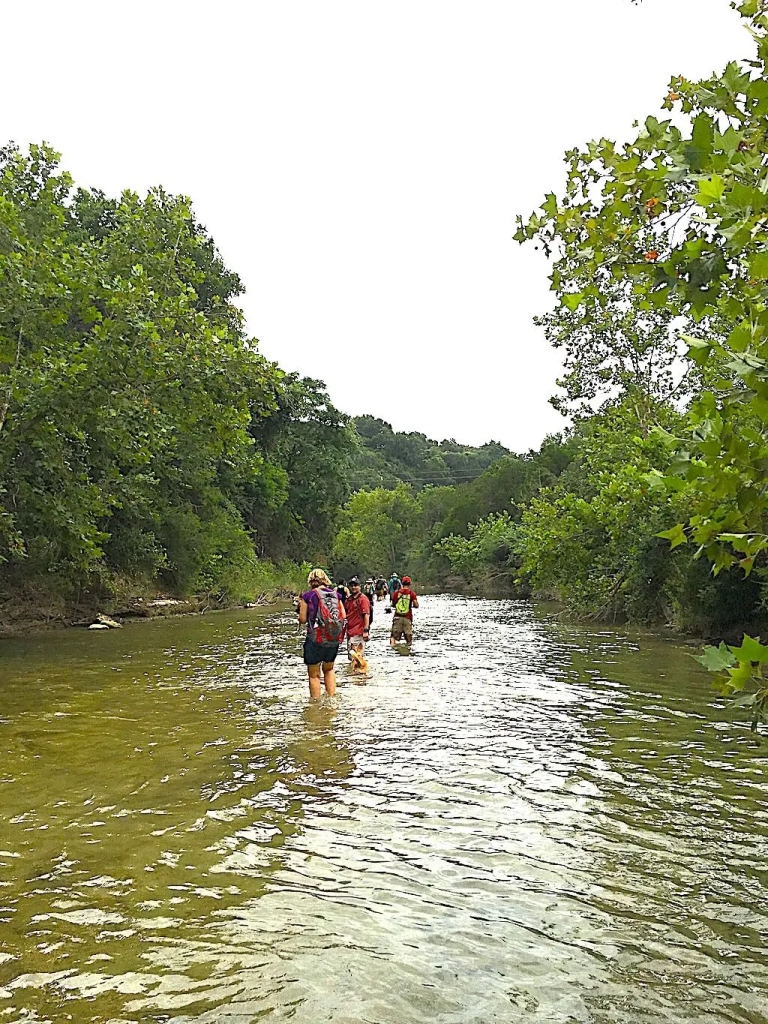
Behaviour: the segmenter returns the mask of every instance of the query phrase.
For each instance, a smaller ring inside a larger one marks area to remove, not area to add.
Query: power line
[[[448,485],[458,482],[463,482],[472,481],[480,478],[485,471],[480,472],[482,473],[474,474],[458,475],[447,478],[443,477],[412,477],[408,479],[404,479],[393,474],[392,475],[398,482],[411,483],[444,483]],[[369,477],[362,474],[356,475],[353,479],[368,483],[375,482],[376,475],[381,478],[382,474],[378,473],[372,473]]]

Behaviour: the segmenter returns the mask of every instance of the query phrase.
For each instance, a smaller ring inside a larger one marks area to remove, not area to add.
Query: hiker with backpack
[[[400,587],[392,595],[391,599],[394,612],[390,638],[390,646],[394,646],[400,639],[404,639],[409,648],[412,643],[412,633],[413,609],[419,607],[417,594],[410,588],[411,580],[409,576],[404,576]]]
[[[396,591],[399,590],[402,585],[400,578],[394,570],[387,582],[387,588],[390,598],[390,603],[393,608],[394,604],[393,596]]]
[[[330,698],[336,694],[335,660],[346,629],[346,612],[335,588],[326,573],[320,569],[314,569],[308,576],[309,590],[300,596],[298,614],[300,624],[307,624],[307,634],[304,644],[303,657],[308,671],[310,698],[318,701],[321,696],[321,670],[326,692]]]
[[[371,615],[371,605],[367,596],[362,592],[359,578],[355,576],[349,580],[350,595],[343,604],[347,615],[347,648],[348,656],[352,659],[351,650],[354,646],[363,654],[370,635],[369,631]]]

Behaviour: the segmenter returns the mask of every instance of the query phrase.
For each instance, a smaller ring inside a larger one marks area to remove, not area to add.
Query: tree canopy
[[[694,542],[697,556],[709,559],[716,575],[739,565],[745,574],[765,575],[768,546],[766,475],[768,468],[768,160],[768,17],[763,0],[733,3],[745,20],[756,49],[753,58],[729,63],[722,73],[698,82],[674,76],[663,105],[675,117],[648,116],[633,139],[621,146],[605,138],[567,153],[567,185],[561,199],[552,192],[527,222],[519,221],[517,240],[538,239],[553,258],[552,286],[561,306],[554,320],[559,324],[571,313],[587,324],[603,324],[619,293],[622,313],[629,312],[635,321],[680,320],[688,365],[700,371],[681,422],[671,429],[658,422],[657,432],[668,452],[643,478],[661,501],[672,501],[681,520],[659,533],[676,548]],[[755,676],[759,689],[750,698],[757,720],[768,705],[768,691],[762,681],[764,652],[750,645],[748,659],[743,646],[730,650],[725,686],[739,691]],[[599,343],[600,331],[587,330],[582,337],[567,324],[563,330],[573,352],[584,351],[588,368],[615,377],[617,343],[628,338],[627,332],[608,330],[609,345]],[[631,345],[639,352],[643,334],[650,339],[653,331],[640,332]],[[575,390],[579,371],[571,371]],[[665,387],[664,374],[653,377]]]
[[[0,152],[0,538],[0,585],[5,592],[56,579],[68,594],[103,588],[121,576],[155,579],[179,592],[239,590],[258,553],[290,553],[295,558],[314,556],[328,544],[334,520],[349,491],[345,472],[354,441],[347,420],[332,407],[320,383],[288,376],[258,353],[256,342],[247,338],[235,299],[243,289],[238,276],[226,268],[209,235],[196,220],[188,200],[154,188],[144,199],[131,192],[110,200],[102,192],[77,189],[49,146],[33,146],[26,155],[10,145]],[[311,458],[321,465],[322,474],[301,472]]]

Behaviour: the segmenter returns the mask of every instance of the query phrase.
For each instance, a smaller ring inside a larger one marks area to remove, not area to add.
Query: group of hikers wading
[[[299,623],[306,626],[303,655],[309,678],[310,698],[320,700],[322,683],[329,697],[336,694],[335,662],[341,644],[346,639],[348,657],[362,659],[369,640],[375,596],[381,601],[388,592],[391,603],[386,611],[393,614],[389,645],[393,647],[402,640],[410,650],[413,637],[413,609],[419,607],[418,597],[411,587],[411,578],[406,575],[401,579],[394,571],[387,582],[380,578],[367,580],[364,588],[358,577],[352,577],[347,585],[335,586],[323,569],[313,569],[308,576],[308,590],[299,597],[297,610]]]

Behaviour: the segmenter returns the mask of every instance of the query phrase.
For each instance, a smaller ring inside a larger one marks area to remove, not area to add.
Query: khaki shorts
[[[347,651],[349,656],[350,649],[353,647],[363,653],[365,652],[366,643],[364,640],[362,635],[347,636]]]
[[[392,639],[397,640],[404,638],[409,645],[412,641],[412,621],[404,616],[399,616],[395,615],[392,622],[391,635]]]

